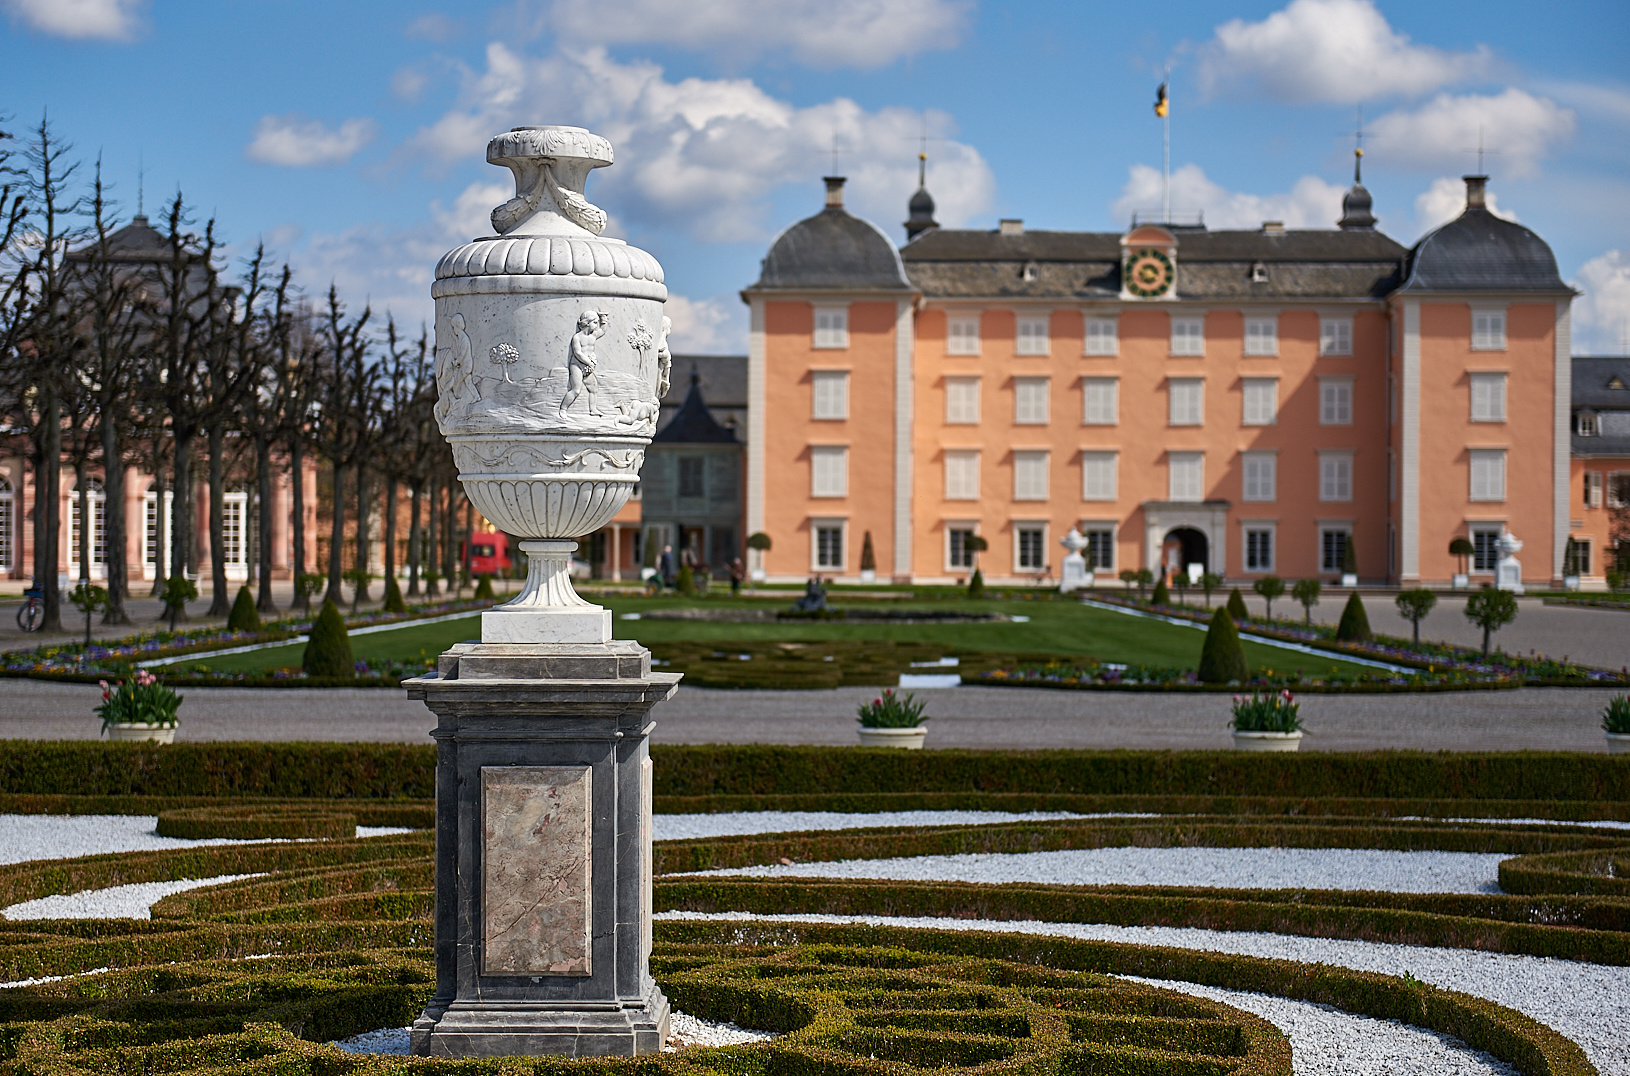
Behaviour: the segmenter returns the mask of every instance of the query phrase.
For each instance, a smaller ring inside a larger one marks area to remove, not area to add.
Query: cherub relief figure
[[[605,334],[610,315],[606,312],[584,311],[579,317],[576,331],[571,339],[568,368],[568,388],[561,400],[559,410],[563,412],[575,403],[581,393],[587,395],[590,414],[597,417],[601,415],[595,401],[597,361],[595,353],[595,342]]]
[[[480,401],[482,397],[476,379],[473,375],[472,346],[462,313],[454,312],[448,319],[451,328],[452,342],[445,362],[438,372],[439,398],[434,410],[438,421],[444,420],[454,407],[465,402],[466,390],[474,401]]]
[[[665,398],[670,388],[672,357],[668,343],[668,337],[671,330],[671,319],[665,315],[662,319],[661,330],[657,343],[658,375],[658,386],[656,394],[658,400]]]

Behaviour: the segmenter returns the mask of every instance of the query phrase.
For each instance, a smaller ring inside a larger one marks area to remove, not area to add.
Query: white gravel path
[[[1498,893],[1498,865],[1508,855],[1446,852],[1405,852],[1369,849],[1229,848],[1165,848],[1117,847],[1028,853],[985,853],[769,865],[721,869],[698,874],[767,877],[808,877],[1008,883],[1104,885],[1155,885],[1239,888],[1303,888],[1425,893]]]
[[[265,874],[220,875],[208,878],[139,883],[48,896],[12,905],[0,910],[0,918],[14,921],[42,919],[124,918],[149,919],[151,906],[167,896],[188,890],[256,877]]]
[[[175,849],[206,846],[286,842],[228,839],[184,839],[159,836],[156,831],[157,817],[144,815],[42,815],[0,814],[0,865],[35,860],[69,858],[115,852]],[[408,833],[414,830],[402,827],[358,827],[355,835],[360,838]]]
[[[675,1010],[670,1013],[670,1036],[664,1052],[672,1052],[685,1047],[734,1045],[763,1041],[773,1038],[773,1034],[743,1028],[733,1023],[721,1023],[704,1020]],[[372,1031],[329,1043],[348,1053],[369,1054],[408,1055],[410,1046],[410,1027],[401,1027]]]
[[[1531,956],[1259,933],[1215,931],[1192,928],[1142,927],[1026,921],[987,921],[922,917],[831,916],[814,914],[757,916],[739,912],[711,913],[663,912],[656,919],[755,920],[831,923],[864,923],[889,926],[1022,933],[1205,950],[1344,967],[1398,976],[1408,973],[1427,983],[1486,998],[1531,1016],[1579,1044],[1604,1076],[1630,1076],[1630,968],[1604,966]]]
[[[705,814],[659,814],[653,816],[654,840],[671,840],[773,833],[819,831],[879,827],[915,827],[965,825],[990,825],[1017,822],[1094,818],[1147,818],[1156,816],[1148,814],[1081,814],[1065,812],[1035,812],[1019,813],[967,810],[921,810],[883,813],[770,811]]]

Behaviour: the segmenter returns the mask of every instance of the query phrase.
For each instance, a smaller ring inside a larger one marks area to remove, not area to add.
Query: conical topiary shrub
[[[382,611],[389,613],[406,613],[406,607],[401,590],[396,579],[394,575],[386,577],[385,590]]]
[[[1248,672],[1245,655],[1233,620],[1224,606],[1214,613],[1203,646],[1198,669],[1198,678],[1205,683],[1244,682]]]
[[[1350,596],[1345,606],[1336,631],[1336,639],[1343,641],[1368,641],[1373,637],[1365,609],[1358,593],[1354,592]]]
[[[1157,581],[1151,596],[1151,605],[1169,606],[1171,602],[1171,595],[1165,578],[1163,574]]]
[[[982,570],[976,568],[970,580],[967,590],[967,596],[972,599],[983,598],[985,587]]]
[[[1231,591],[1226,607],[1232,619],[1236,625],[1249,619],[1249,613],[1239,588],[1235,587]]]
[[[682,564],[677,575],[675,587],[678,593],[685,595],[694,595],[696,591],[695,573],[690,565]]]
[[[475,600],[495,600],[496,596],[492,584],[492,578],[490,574],[481,574],[474,596]]]
[[[228,631],[239,632],[258,632],[261,628],[260,618],[248,585],[240,586],[229,614],[227,625]]]
[[[302,662],[303,671],[310,677],[339,678],[353,678],[355,674],[354,658],[343,617],[333,601],[329,599],[325,601],[318,617],[312,626]]]

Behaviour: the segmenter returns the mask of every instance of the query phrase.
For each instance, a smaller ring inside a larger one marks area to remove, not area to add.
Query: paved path
[[[929,703],[929,746],[987,748],[1120,748],[1205,749],[1229,747],[1226,694],[1186,695],[965,687],[920,692]],[[1606,750],[1597,716],[1612,691],[1575,689],[1526,689],[1510,691],[1378,696],[1305,695],[1303,715],[1310,731],[1303,749],[1344,751],[1401,748],[1429,750]],[[434,719],[427,709],[393,689],[206,689],[186,688],[178,740],[306,740],[428,743]],[[733,691],[682,687],[674,699],[656,709],[655,743],[712,743],[855,744],[854,711],[874,691],[860,687],[823,691]],[[0,679],[0,738],[85,739],[97,737],[99,726],[91,711],[100,698],[96,686]]]

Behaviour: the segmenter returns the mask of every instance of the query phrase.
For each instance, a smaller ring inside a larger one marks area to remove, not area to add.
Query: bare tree
[[[328,293],[328,310],[324,320],[325,346],[322,393],[314,425],[316,446],[330,464],[333,484],[333,506],[325,600],[341,603],[345,510],[345,471],[356,463],[357,435],[354,407],[357,397],[367,395],[365,384],[373,378],[369,359],[372,343],[365,331],[372,311],[366,306],[358,317],[348,318],[333,284]]]

